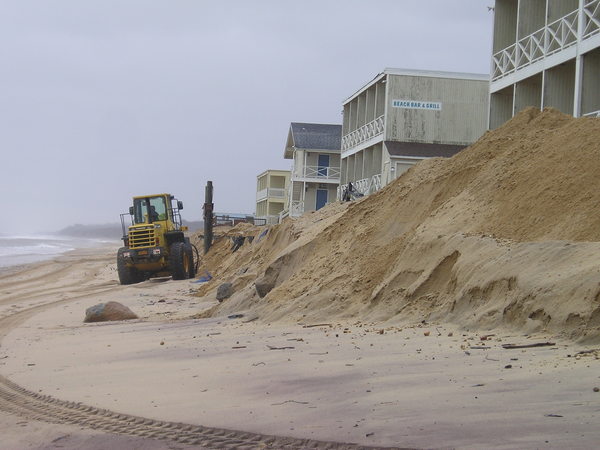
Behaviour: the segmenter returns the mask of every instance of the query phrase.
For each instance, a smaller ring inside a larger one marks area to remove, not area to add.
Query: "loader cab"
[[[153,197],[134,198],[133,208],[131,207],[130,212],[133,217],[133,223],[137,225],[138,224],[153,223],[157,221],[166,221],[169,217],[169,210],[165,196],[155,196]]]
[[[133,206],[130,206],[128,213],[121,214],[121,222],[123,234],[122,239],[126,248],[129,244],[132,233],[137,235],[145,230],[153,229],[152,235],[156,234],[161,235],[165,233],[177,232],[183,236],[183,231],[187,231],[187,227],[183,227],[180,212],[183,208],[183,203],[170,194],[156,194],[158,195],[139,196],[133,198]]]

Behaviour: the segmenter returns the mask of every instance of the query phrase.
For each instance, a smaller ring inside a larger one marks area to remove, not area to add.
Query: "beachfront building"
[[[490,88],[490,103],[489,128],[495,129],[527,106],[552,107],[576,117],[585,116],[600,116],[600,0],[496,0],[495,7],[492,70],[492,78]]]
[[[293,217],[299,216],[306,212],[317,210],[329,203],[336,201],[336,194],[340,179],[340,155],[342,126],[333,124],[297,123],[291,123],[284,152],[284,159],[292,159],[291,182],[289,193],[289,215]]]
[[[257,184],[256,205],[255,222],[259,223],[264,221],[265,224],[275,224],[279,222],[279,215],[288,208],[288,192],[290,185],[290,171],[284,170],[266,170],[257,176]]]
[[[337,195],[341,199],[350,182],[353,190],[364,195],[375,192],[395,179],[417,162],[429,157],[449,157],[477,140],[486,130],[488,109],[489,75],[396,69],[386,69],[343,103],[343,120],[341,166],[341,184]]]

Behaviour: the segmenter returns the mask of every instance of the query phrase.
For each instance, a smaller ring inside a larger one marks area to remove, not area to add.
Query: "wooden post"
[[[213,188],[212,181],[208,181],[205,190],[204,216],[204,254],[208,253],[213,241],[213,211],[214,207],[213,200]]]

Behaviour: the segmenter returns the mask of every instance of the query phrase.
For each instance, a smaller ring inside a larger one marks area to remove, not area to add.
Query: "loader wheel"
[[[137,283],[143,281],[143,277],[135,268],[127,266],[126,262],[123,256],[123,252],[127,249],[123,247],[118,250],[117,259],[117,268],[119,280],[121,285],[127,285]]]
[[[190,264],[189,265],[189,270],[188,272],[189,278],[194,278],[196,274],[195,271],[194,259],[193,254],[193,249],[191,244],[189,243],[185,243],[185,251],[188,256]]]
[[[169,264],[171,273],[173,280],[183,280],[189,278],[190,268],[191,265],[189,255],[186,251],[185,244],[182,242],[175,242],[170,246]]]

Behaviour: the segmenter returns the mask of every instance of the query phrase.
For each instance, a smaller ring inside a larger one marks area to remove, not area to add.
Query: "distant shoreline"
[[[118,247],[121,240],[113,238],[71,236],[44,234],[46,235],[14,236],[0,236],[0,273],[3,274],[15,267],[21,267],[26,268],[31,265],[51,261],[56,258],[74,251],[92,248],[100,248],[108,246]]]
[[[56,236],[76,238],[99,239],[111,239],[120,240],[122,237],[123,231],[120,223],[112,223],[110,224],[104,224],[88,225],[76,224],[48,234]],[[203,221],[191,221],[183,220],[183,225],[188,227],[189,231],[193,232],[203,227]]]

